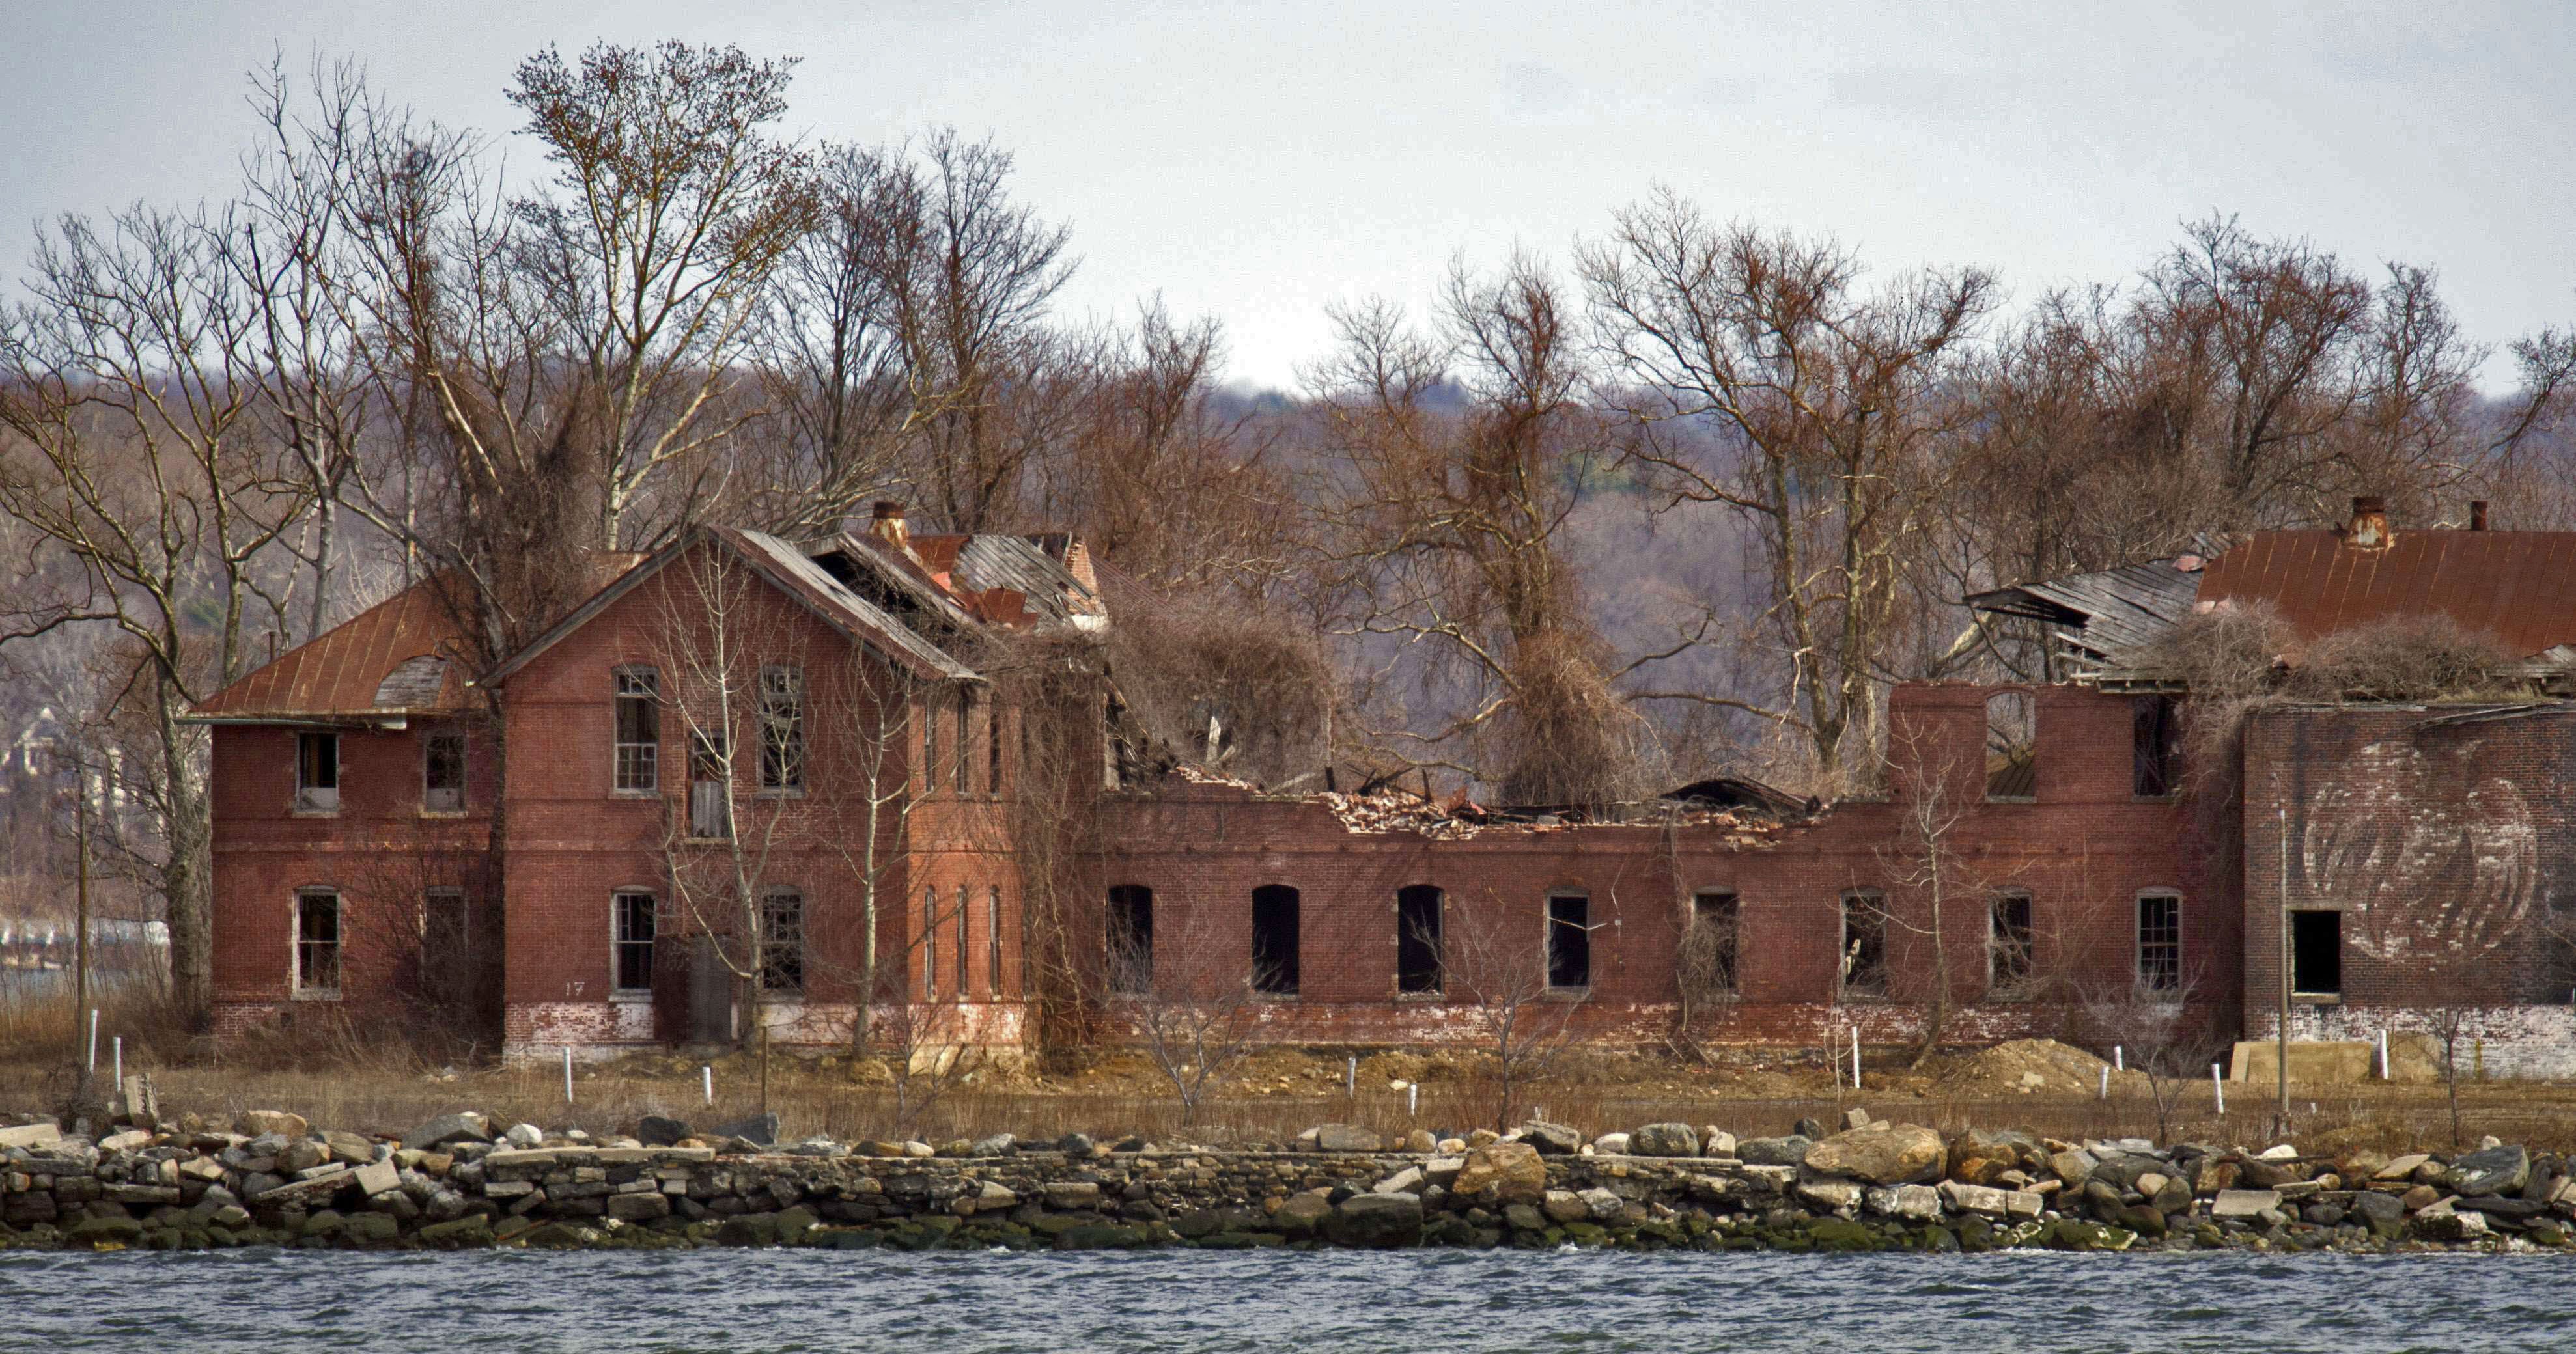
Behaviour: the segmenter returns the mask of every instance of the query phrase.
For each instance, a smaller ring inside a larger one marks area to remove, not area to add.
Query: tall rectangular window
[[[2298,995],[2315,997],[2341,995],[2341,912],[2336,910],[2298,910],[2292,912],[2292,989]]]
[[[2027,800],[2036,796],[2035,700],[2028,691],[2003,691],[1990,696],[1985,703],[1987,719],[1986,763],[1988,800]]]
[[[625,792],[651,792],[658,789],[658,754],[660,743],[658,673],[650,667],[628,667],[615,671],[613,789]]]
[[[340,805],[340,742],[338,733],[322,731],[302,731],[297,734],[297,774],[295,807],[298,812],[321,813],[336,812]]]
[[[987,792],[997,797],[1001,794],[1003,786],[1002,706],[997,703],[988,703],[986,716]]]
[[[1587,989],[1591,982],[1589,900],[1587,895],[1558,894],[1547,899],[1546,956],[1548,987],[1560,989]]]
[[[2021,996],[2034,973],[2035,959],[2032,900],[2026,892],[2003,892],[1990,898],[1988,952],[1990,969],[1989,996],[2007,998]]]
[[[1004,990],[1003,915],[1002,891],[997,885],[988,888],[988,995],[995,999],[1001,998]]]
[[[729,768],[726,741],[722,731],[692,733],[688,812],[688,836],[709,840],[728,840],[732,835]]]
[[[1705,890],[1693,893],[1690,929],[1684,948],[1684,972],[1696,995],[1719,996],[1733,993],[1738,986],[1739,906],[1737,894],[1721,890]]]
[[[646,891],[619,891],[612,896],[613,948],[613,987],[618,993],[648,993],[652,986],[657,920],[656,895]]]
[[[1154,900],[1151,888],[1139,885],[1120,885],[1109,888],[1107,902],[1107,937],[1108,975],[1111,992],[1121,994],[1143,994],[1151,989],[1154,927]]]
[[[336,998],[341,992],[341,900],[337,891],[326,889],[299,890],[295,898],[294,991],[299,997]]]
[[[1885,949],[1886,913],[1884,895],[1874,890],[1857,890],[1845,895],[1841,904],[1842,959],[1841,968],[1843,995],[1848,999],[1877,999],[1887,996],[1888,980]]]
[[[772,888],[763,895],[761,908],[760,985],[765,992],[797,993],[804,991],[805,947],[804,901],[800,891],[790,888]]]
[[[464,810],[465,804],[466,746],[464,734],[456,730],[435,730],[426,734],[423,741],[423,810],[431,812],[451,812]]]
[[[759,776],[761,790],[776,792],[801,790],[804,786],[805,736],[802,720],[802,670],[789,666],[769,666],[760,672],[759,721],[761,738]]]
[[[1254,888],[1251,901],[1251,944],[1252,984],[1256,991],[1276,995],[1296,995],[1300,988],[1300,895],[1294,887],[1273,884]]]
[[[921,704],[922,741],[921,746],[921,783],[925,794],[936,791],[939,783],[939,726],[942,718],[936,694],[924,694]]]
[[[1396,896],[1398,992],[1412,994],[1438,994],[1444,989],[1441,956],[1443,912],[1443,892],[1434,885],[1422,884],[1402,887]]]
[[[2133,793],[2140,798],[2166,797],[2176,792],[2180,742],[2178,710],[2175,698],[2169,695],[2144,695],[2133,697]]]
[[[920,931],[922,953],[923,987],[923,1000],[935,1000],[938,994],[938,919],[936,911],[938,898],[936,888],[925,888],[922,899],[923,904]]]
[[[2137,900],[2137,978],[2140,988],[2157,992],[2177,992],[2181,987],[2180,895],[2164,892],[2141,893]]]
[[[972,952],[969,939],[970,895],[968,885],[959,884],[955,894],[955,937],[956,998],[961,1001],[968,1000],[972,968]]]

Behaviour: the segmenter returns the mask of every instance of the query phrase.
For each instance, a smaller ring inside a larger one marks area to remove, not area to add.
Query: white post
[[[567,1044],[563,1048],[564,1091],[567,1104],[574,1103],[572,1048]]]
[[[1407,1101],[1408,1117],[1416,1117],[1418,1113],[1418,1084],[1407,1083]]]
[[[111,1093],[111,1105],[116,1094],[120,1094],[123,1084],[121,1049],[122,1041],[121,1036],[114,1036],[112,1040],[112,1050],[114,1074],[114,1086],[117,1090]]]
[[[2216,1104],[2216,1111],[2222,1118],[2225,1112],[2224,1091],[2220,1072],[2221,1064],[2213,1062],[2210,1067]]]
[[[96,1049],[98,1030],[98,1009],[92,1008],[89,1013],[89,1024],[86,1069],[89,1074],[95,1076]]]
[[[2115,1045],[2115,1050],[2114,1069],[2125,1072],[2124,1047],[2120,1045]]]
[[[704,1103],[711,1107],[713,1103],[712,1080],[712,1070],[710,1066],[702,1066],[702,1075],[704,1095]]]
[[[2105,1067],[2100,1070],[2100,1078],[2099,1099],[2107,1101],[2108,1082],[2111,1071],[2110,1067]]]
[[[1857,1093],[1861,1090],[1861,1059],[1860,1042],[1856,1022],[1850,1029],[1851,1082],[1853,1090]]]
[[[1356,1095],[1356,1068],[1357,1062],[1356,1055],[1347,1058],[1346,1073],[1346,1096],[1355,1101]]]
[[[2385,1081],[2390,1080],[2389,1061],[2389,1049],[2387,1032],[2384,1028],[2378,1034],[2377,1042],[2378,1068],[2380,1080]]]

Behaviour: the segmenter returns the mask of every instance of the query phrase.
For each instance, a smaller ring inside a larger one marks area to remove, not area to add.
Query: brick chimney
[[[909,540],[904,507],[900,502],[880,500],[873,503],[869,534],[909,554]]]
[[[2384,498],[2375,496],[2356,496],[2351,499],[2352,515],[2343,543],[2358,549],[2378,550],[2387,548],[2392,542]]]
[[[2489,505],[2487,501],[2475,500],[2469,503],[2470,512],[2468,530],[2482,532],[2489,529]]]

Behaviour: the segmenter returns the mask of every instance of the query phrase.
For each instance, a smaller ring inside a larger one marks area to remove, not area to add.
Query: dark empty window
[[[1985,761],[1987,776],[1986,796],[1991,799],[2029,799],[2036,796],[2035,702],[2029,692],[2009,691],[1992,694],[1985,703],[1987,730]]]
[[[306,812],[333,812],[338,810],[340,777],[339,736],[333,732],[305,731],[297,734],[297,757],[296,810]]]
[[[294,986],[299,995],[333,997],[339,993],[341,932],[340,897],[335,891],[318,889],[299,892],[296,898],[296,937]]]
[[[2001,893],[1990,899],[1990,992],[1999,996],[2018,995],[2033,975],[2035,956],[2031,897],[2023,893]]]
[[[2180,940],[2180,896],[2170,893],[2150,892],[2138,896],[2137,949],[2137,978],[2140,988],[2156,992],[2176,992],[2181,987]]]
[[[1276,995],[1296,995],[1299,990],[1299,893],[1295,888],[1283,885],[1265,885],[1252,891],[1252,979],[1255,990]]]
[[[987,778],[986,789],[989,794],[998,796],[1003,788],[1002,708],[996,703],[987,707],[986,730]]]
[[[2177,701],[2170,695],[2146,695],[2133,697],[2133,793],[2140,797],[2164,797],[2176,792],[2180,734]]]
[[[1571,989],[1589,988],[1591,980],[1589,906],[1588,896],[1575,894],[1551,895],[1547,902],[1547,928],[1546,945],[1547,981],[1550,988]]]
[[[794,993],[804,989],[805,925],[802,893],[793,889],[770,889],[762,898],[759,975],[761,987],[764,991]]]
[[[1695,893],[1684,948],[1685,979],[1695,994],[1721,995],[1735,991],[1737,984],[1740,915],[1737,895],[1728,891],[1708,890]]]
[[[971,912],[969,886],[960,883],[955,891],[955,940],[956,998],[961,1001],[968,999],[972,965],[969,926]]]
[[[935,1000],[938,992],[938,943],[937,890],[933,887],[924,889],[921,928],[920,932],[923,961],[923,995],[925,1000]]]
[[[1137,995],[1149,991],[1152,979],[1154,904],[1152,889],[1137,885],[1122,885],[1109,888],[1107,912],[1107,953],[1111,992]]]
[[[2341,994],[2341,912],[2329,910],[2305,910],[2292,912],[2292,990],[2301,995],[2328,996]]]
[[[1440,993],[1443,988],[1441,961],[1442,891],[1428,884],[1408,886],[1398,891],[1396,905],[1398,929],[1397,946],[1398,990],[1404,993]]]
[[[652,668],[624,668],[615,672],[615,698],[613,788],[618,791],[647,792],[658,789],[659,711],[658,675]]]
[[[701,839],[727,839],[731,837],[730,782],[726,740],[721,732],[702,732],[691,735],[688,836]]]
[[[988,996],[997,999],[1004,993],[1003,959],[1003,909],[1002,892],[998,886],[988,887]]]
[[[957,696],[955,711],[955,735],[953,778],[955,790],[961,794],[970,790],[971,745],[969,736],[973,704],[972,692],[961,688]]]
[[[1877,998],[1886,996],[1888,981],[1886,961],[1886,909],[1883,895],[1875,891],[1857,891],[1844,896],[1841,906],[1841,974],[1843,993],[1847,998]]]
[[[454,729],[428,732],[424,740],[423,781],[423,810],[428,811],[461,811],[465,806],[466,745],[463,733]]]
[[[622,992],[639,993],[649,991],[652,986],[653,958],[657,920],[655,895],[645,891],[619,891],[612,897],[614,962],[614,988]]]

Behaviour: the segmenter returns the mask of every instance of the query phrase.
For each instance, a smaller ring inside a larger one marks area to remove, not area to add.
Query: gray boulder
[[[1804,1165],[1813,1141],[1806,1136],[1793,1134],[1785,1137],[1749,1138],[1740,1140],[1737,1146],[1737,1157],[1747,1165],[1791,1166]]]
[[[2442,1185],[2454,1193],[2465,1196],[2518,1196],[2528,1183],[2531,1171],[2531,1159],[2526,1149],[2518,1145],[2508,1145],[2473,1152],[2456,1159],[2443,1174]]]
[[[1523,1124],[1517,1131],[1518,1140],[1527,1143],[1540,1153],[1551,1155],[1575,1155],[1585,1143],[1582,1135],[1570,1126],[1540,1121]]]
[[[1017,1141],[1015,1135],[1005,1132],[975,1140],[969,1147],[969,1155],[981,1158],[1007,1156],[1016,1153]]]
[[[1342,1123],[1328,1123],[1315,1128],[1317,1150],[1329,1152],[1374,1153],[1384,1150],[1384,1141],[1375,1131],[1361,1126]]]
[[[677,1118],[647,1114],[639,1120],[636,1134],[637,1140],[647,1147],[660,1147],[675,1146],[683,1139],[692,1136],[690,1126],[684,1121]]]
[[[417,1127],[405,1134],[402,1141],[406,1148],[427,1151],[459,1142],[488,1143],[493,1140],[485,1116],[477,1112],[466,1111],[437,1117]]]
[[[2111,1152],[2100,1157],[2090,1173],[2090,1180],[2102,1183],[2117,1191],[2128,1191],[2136,1188],[2140,1177],[2151,1172],[2162,1173],[2166,1163],[2151,1157],[2123,1152]]]
[[[779,1124],[778,1116],[774,1113],[756,1116],[717,1127],[712,1131],[719,1135],[738,1138],[757,1145],[767,1146],[775,1143]]]
[[[1629,1150],[1633,1155],[1655,1157],[1697,1157],[1702,1149],[1697,1131],[1687,1124],[1672,1122],[1646,1124],[1629,1136]]]

